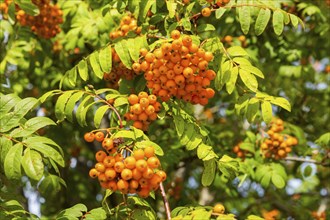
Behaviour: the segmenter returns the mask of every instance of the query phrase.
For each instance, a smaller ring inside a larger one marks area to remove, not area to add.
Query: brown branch
[[[166,196],[165,190],[162,181],[160,184],[160,189],[164,204],[165,208],[166,216],[167,216],[167,220],[171,220],[171,212],[169,204],[167,199]]]
[[[330,166],[330,163],[328,163],[317,161],[312,159],[308,159],[302,158],[294,157],[286,156],[288,157],[284,158],[284,160],[289,161],[293,161],[304,162],[311,163],[324,166]]]

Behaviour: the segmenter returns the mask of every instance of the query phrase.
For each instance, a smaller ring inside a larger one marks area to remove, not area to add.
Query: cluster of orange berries
[[[166,42],[152,52],[143,48],[139,51],[143,59],[139,63],[137,62],[132,65],[132,69],[137,73],[144,72],[144,76],[147,81],[147,87],[152,90],[153,94],[159,97],[164,101],[168,101],[172,97],[177,97],[193,104],[207,105],[209,99],[213,97],[215,93],[213,89],[209,87],[212,80],[216,77],[216,73],[207,67],[209,63],[213,58],[213,54],[204,50],[194,43],[189,35],[182,36],[178,30],[173,30],[171,33],[172,42]]]
[[[241,142],[239,143],[238,144],[234,146],[233,151],[237,156],[238,157],[244,159],[248,153],[250,153],[249,151],[241,149],[240,146]]]
[[[4,1],[0,3],[0,12],[3,12],[3,16],[4,16],[6,17],[8,13],[8,8],[9,4],[11,4],[13,0],[4,0]]]
[[[285,158],[292,150],[292,146],[299,144],[297,138],[293,137],[289,135],[279,133],[284,130],[284,124],[282,120],[280,119],[274,119],[272,120],[270,129],[267,132],[269,138],[267,138],[262,142],[260,146],[263,153],[266,158],[271,158],[278,159]]]
[[[312,217],[316,220],[326,220],[326,212],[324,211],[319,213],[318,211],[314,211],[312,212],[311,213]]]
[[[136,34],[140,34],[141,32],[141,27],[139,27],[137,26],[137,22],[135,18],[134,18],[129,15],[127,15],[123,17],[120,22],[120,26],[118,30],[115,31],[110,33],[110,35],[109,35],[111,39],[115,39],[119,37],[122,37],[127,35],[129,31],[135,31]]]
[[[133,79],[135,75],[134,71],[131,70],[127,68],[126,67],[122,62],[120,58],[116,52],[114,48],[112,48],[112,68],[110,73],[104,73],[103,77],[106,82],[107,82],[107,86],[114,89],[118,89],[119,85],[118,83],[121,78],[128,80],[132,80]]]
[[[224,43],[229,44],[227,45],[231,45],[233,42],[235,38],[229,35],[225,35],[227,36],[223,37],[221,41]],[[247,43],[246,38],[244,35],[240,35],[240,36],[236,38],[241,44],[242,47],[247,47]]]
[[[133,126],[137,128],[145,131],[147,130],[150,123],[151,122],[157,119],[157,114],[161,109],[161,104],[157,101],[157,97],[153,94],[149,95],[145,92],[140,92],[138,95],[132,94],[128,97],[129,105],[130,103],[130,111],[124,115],[125,119],[129,121],[130,120],[134,121]]]
[[[215,8],[218,7],[222,7],[229,3],[231,1],[229,0],[217,0],[214,5],[211,6]],[[201,12],[202,16],[207,17],[209,17],[211,15],[212,11],[210,7],[206,7],[204,8],[203,8]],[[207,2],[213,4],[214,2],[214,0],[207,0]]]
[[[61,30],[59,24],[63,23],[63,19],[62,17],[63,13],[57,5],[51,5],[49,0],[33,0],[32,2],[37,5],[40,11],[39,15],[35,16],[30,15],[26,14],[24,10],[18,10],[16,17],[19,22],[22,26],[30,26],[31,30],[39,36],[48,39],[53,37],[57,35]]]
[[[137,193],[140,197],[145,198],[149,196],[150,192],[158,189],[161,182],[163,182],[166,178],[166,173],[159,169],[160,165],[160,160],[156,157],[154,148],[150,146],[143,149],[141,148],[133,150],[130,156],[124,157],[122,153],[117,152],[116,148],[114,142],[111,138],[104,138],[102,145],[105,148],[107,152],[101,150],[96,153],[95,156],[97,162],[94,167],[89,172],[89,176],[92,178],[97,178],[102,188],[109,189],[113,191],[119,191],[124,194],[131,193]],[[127,148],[125,151],[128,152]]]

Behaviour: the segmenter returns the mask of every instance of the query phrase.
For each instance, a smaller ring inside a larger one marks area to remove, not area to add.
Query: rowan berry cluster
[[[229,3],[231,1],[229,0],[217,0],[214,5],[213,2],[214,4],[214,0],[207,0],[208,3],[212,4],[211,7],[215,8],[222,7]],[[201,12],[202,16],[207,17],[209,17],[211,15],[212,11],[210,7],[206,7],[204,8],[203,8]]]
[[[238,144],[234,146],[233,151],[237,156],[238,157],[244,159],[249,152],[250,151],[244,150],[240,148],[241,142],[239,143]]]
[[[154,95],[149,95],[145,92],[140,92],[138,95],[132,94],[128,97],[128,99],[130,106],[130,111],[124,115],[125,119],[129,121],[130,120],[134,121],[133,126],[137,128],[145,131],[147,130],[150,123],[151,122],[157,119],[157,114],[161,109],[161,104],[157,101],[157,97]]]
[[[111,151],[115,148],[111,141],[103,146],[103,144],[106,139],[105,137],[102,145],[108,152],[101,150],[96,153],[95,156],[97,162],[94,167],[89,172],[89,176],[93,178],[97,178],[102,188],[109,189],[113,191],[119,191],[124,194],[131,193],[137,193],[140,197],[145,198],[149,196],[150,192],[158,189],[161,182],[163,182],[166,178],[166,173],[159,169],[160,165],[160,160],[156,157],[154,148],[150,146],[143,149],[142,148],[136,149],[128,156],[124,157],[123,154],[116,151]]]
[[[119,37],[122,37],[127,35],[129,31],[133,31],[137,34],[140,34],[141,32],[141,27],[139,27],[137,26],[137,22],[135,18],[134,18],[129,15],[127,15],[123,17],[120,22],[120,27],[115,31],[110,33],[110,35],[109,35],[111,39],[115,39]]]
[[[244,35],[240,35],[240,36],[235,38],[229,35],[225,35],[227,36],[223,37],[221,41],[226,44],[231,45],[236,38],[239,42],[240,42],[242,47],[247,47],[247,43],[246,38]]]
[[[261,144],[260,147],[262,152],[266,158],[271,158],[278,159],[285,158],[292,150],[292,146],[299,144],[297,138],[291,136],[286,134],[281,134],[281,133],[284,129],[284,124],[282,120],[280,119],[275,119],[271,122],[271,126],[267,133],[269,137],[270,138],[266,138]]]
[[[325,211],[321,212],[316,211],[312,211],[311,214],[314,219],[315,220],[326,220],[326,213]]]
[[[13,0],[4,0],[4,1],[0,3],[0,12],[2,12],[5,19],[6,17],[7,19],[8,11],[8,5],[12,3]]]
[[[61,30],[59,24],[63,23],[62,12],[57,5],[51,5],[49,0],[33,0],[32,2],[37,5],[40,11],[39,15],[35,16],[30,15],[26,14],[24,10],[18,10],[16,17],[19,22],[22,26],[30,26],[31,30],[39,36],[48,39],[53,37],[57,35]]]
[[[118,89],[119,85],[118,83],[121,78],[128,80],[132,80],[133,79],[135,75],[134,71],[131,70],[125,67],[120,58],[116,52],[114,48],[112,48],[112,68],[110,73],[104,73],[103,77],[106,82],[107,82],[107,86],[114,89]]]
[[[194,43],[192,42],[192,38],[186,35],[182,37],[178,29],[171,32],[172,43],[166,42],[152,52],[142,48],[140,51],[142,58],[140,63],[134,63],[132,68],[137,74],[141,71],[144,72],[144,76],[147,81],[147,87],[151,89],[153,94],[161,98],[162,101],[167,101],[172,97],[177,97],[193,104],[207,105],[209,99],[213,97],[215,93],[213,89],[209,87],[211,82],[215,77],[216,75],[214,71],[208,68],[208,64],[213,58],[213,54],[204,50]]]

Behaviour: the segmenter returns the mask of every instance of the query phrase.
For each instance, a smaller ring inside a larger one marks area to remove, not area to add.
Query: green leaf
[[[203,159],[212,151],[212,147],[203,143],[202,143],[198,146],[197,151],[197,155],[199,159]]]
[[[258,216],[254,215],[249,215],[247,218],[247,220],[263,220],[265,219]]]
[[[138,62],[140,54],[140,49],[147,46],[145,42],[146,40],[145,36],[141,37],[132,38],[127,40],[128,45],[131,45],[128,48],[129,53],[132,59],[136,62]]]
[[[128,47],[129,48],[130,46],[125,39],[121,41],[117,42],[114,47],[116,52],[120,58],[122,63],[127,67],[125,68],[131,69],[132,63],[129,53]]]
[[[243,57],[234,57],[233,60],[234,62],[240,65],[252,66],[251,62],[247,59]]]
[[[189,125],[185,126],[185,129],[183,134],[180,140],[180,142],[182,145],[186,145],[188,143],[195,133],[194,126],[192,125]]]
[[[165,155],[164,154],[164,153],[161,147],[157,144],[153,142],[148,140],[143,140],[145,141],[136,142],[135,144],[137,148],[143,148],[151,146],[154,147],[155,151],[155,154],[161,156]]]
[[[94,118],[94,125],[97,129],[99,127],[102,119],[105,113],[109,108],[109,106],[105,105],[100,107],[99,107],[95,113]]]
[[[244,142],[240,144],[240,149],[248,151],[254,153],[255,151],[255,144],[246,142]]]
[[[261,78],[264,78],[264,74],[257,68],[253,66],[249,65],[240,65],[240,69],[241,68],[251,73],[252,73]]]
[[[266,8],[267,9],[260,9],[258,16],[255,23],[255,32],[257,36],[263,33],[265,29],[266,28],[271,16],[271,12],[270,10]]]
[[[198,25],[197,30],[197,32],[201,32],[212,31],[216,30],[214,26],[210,24],[200,24],[202,25]]]
[[[41,152],[44,156],[45,157],[51,158],[53,160],[61,166],[64,167],[65,164],[63,156],[51,146],[41,142],[37,142],[31,143],[31,137],[30,139],[25,141],[28,147],[37,151]]]
[[[64,113],[67,118],[70,122],[73,122],[73,111],[76,106],[76,102],[85,94],[83,91],[79,91],[75,93],[74,93],[68,100],[66,105],[65,106]]]
[[[46,137],[40,136],[32,136],[34,137],[29,137],[25,140],[22,142],[28,145],[40,143],[43,144],[53,145],[53,146],[57,147],[57,148],[60,152],[63,157],[64,154],[62,148],[56,143],[51,139]]]
[[[63,93],[63,94],[59,96],[55,105],[55,114],[56,118],[60,121],[64,120],[65,116],[65,108],[66,104],[71,96],[74,92],[72,89],[71,91],[67,91]]]
[[[22,158],[22,166],[25,172],[28,177],[37,181],[38,181],[42,178],[44,170],[44,166],[41,155],[37,152],[29,149],[30,148],[26,148],[24,151],[24,154]]]
[[[55,175],[50,174],[45,177],[39,185],[38,187],[38,191],[40,191],[42,195],[53,196],[51,197],[57,196],[57,194],[61,189],[61,185],[59,184],[63,182],[63,180],[61,178]],[[67,210],[63,210],[58,216],[61,216],[59,215]],[[61,218],[56,218],[57,220]],[[86,210],[87,212],[87,209]]]
[[[175,1],[171,0],[167,1],[166,0],[166,5],[169,12],[169,17],[172,18],[174,17],[176,11],[177,3]]]
[[[270,172],[266,173],[264,173],[266,174],[262,176],[261,181],[262,182],[260,182],[263,187],[267,188],[269,186],[271,178],[272,178],[272,173]]]
[[[276,97],[270,101],[271,103],[281,107],[290,112],[291,112],[291,106],[288,100],[284,98],[280,97]]]
[[[61,92],[61,90],[52,90],[47,92],[38,99],[41,103],[44,103],[49,97],[54,95],[55,94],[59,92]]]
[[[93,53],[89,56],[89,62],[93,71],[97,78],[102,79],[104,74],[104,73],[101,69],[99,61],[99,56],[97,51]]]
[[[121,130],[117,132],[113,135],[113,138],[118,138],[122,137],[123,138],[127,138],[135,140],[136,138],[134,132],[131,130]]]
[[[177,115],[173,115],[174,122],[177,133],[179,137],[181,137],[184,131],[185,122],[183,118],[182,117]]]
[[[226,11],[226,9],[222,7],[218,8],[215,12],[215,15],[216,19],[220,19]]]
[[[271,178],[273,184],[278,188],[283,188],[285,186],[285,182],[283,178],[283,177],[275,173],[274,172]]]
[[[272,119],[272,107],[270,103],[271,102],[265,101],[263,101],[261,105],[262,115],[263,119],[266,123],[270,123]]]
[[[16,103],[20,101],[20,98],[15,94],[10,94],[4,95],[0,94],[0,117],[1,117],[10,110],[16,105]]]
[[[4,115],[0,120],[0,124],[3,125],[0,127],[0,131],[2,132],[6,132],[13,128],[14,127],[18,126],[19,122],[38,102],[38,100],[30,97],[31,98],[27,98],[23,99],[17,103],[16,104],[14,110],[15,111],[9,112],[10,113]]]
[[[5,137],[1,136],[0,139],[0,165],[3,166],[6,156],[9,150],[10,148],[11,150],[12,145],[12,141]]]
[[[22,157],[23,145],[20,143],[18,143],[16,144],[10,148],[5,158],[4,163],[4,168],[5,174],[8,179],[13,179],[18,180],[21,176],[21,163]]]
[[[196,132],[196,134],[192,136],[188,142],[187,141],[186,148],[188,150],[192,150],[199,146],[199,145],[202,141],[202,136]]]
[[[212,159],[210,160],[204,161],[204,169],[202,175],[202,179],[201,181],[203,186],[210,186],[212,183],[214,179],[216,171],[216,163],[214,159]]]
[[[275,10],[273,14],[273,21],[272,19],[273,24],[273,28],[276,35],[281,35],[282,31],[283,33],[284,25],[284,16],[281,10]]]
[[[254,98],[252,98],[252,100],[251,98],[247,107],[246,115],[247,119],[250,123],[254,121],[259,111],[260,105],[260,103],[258,99]],[[253,100],[255,100],[258,102],[253,102]]]
[[[226,89],[229,95],[230,94],[231,94],[235,88],[236,83],[238,75],[238,68],[236,65],[235,67],[231,69],[230,73],[230,77],[226,84]]]
[[[250,7],[246,6],[245,6],[238,8],[239,21],[241,25],[241,28],[244,34],[247,34],[249,32],[251,19],[250,14]]]
[[[68,71],[66,72],[65,76],[67,76],[68,81],[71,86],[74,87],[76,85],[77,77],[77,73],[78,71],[76,66],[74,67]]]
[[[297,16],[293,14],[289,14],[292,25],[296,28],[297,28],[299,21]]]
[[[35,117],[30,119],[24,124],[23,128],[17,128],[11,132],[10,136],[13,137],[26,137],[30,135],[35,132],[41,128],[42,128],[49,125],[56,125],[56,123],[50,119],[46,117]]]
[[[93,220],[102,220],[107,219],[107,216],[105,211],[101,206],[100,208],[96,208],[89,211],[88,214],[85,215],[86,220],[90,219]]]
[[[248,54],[242,47],[238,46],[233,46],[227,49],[227,53],[232,57],[241,56],[248,56]]]
[[[30,1],[22,0],[16,0],[15,3],[25,12],[30,15],[35,16],[39,14],[40,12],[39,8],[34,4]]]
[[[180,21],[184,29],[184,30],[189,31],[191,30],[191,22],[189,18],[187,17],[183,18],[182,17],[181,21]]]
[[[239,75],[244,84],[251,90],[251,91],[256,92],[258,87],[258,83],[256,77],[249,72],[245,70],[241,69],[239,69]]]
[[[87,60],[82,60],[78,63],[77,67],[79,75],[81,78],[82,79],[85,81],[89,80],[88,79],[88,67],[86,61]]]
[[[150,210],[138,209],[134,209],[131,216],[132,219],[151,219],[149,220],[157,219],[153,212]]]
[[[79,125],[83,127],[83,126],[87,126],[87,123],[84,116],[87,115],[83,112],[85,112],[85,109],[86,107],[88,111],[88,105],[89,107],[88,102],[89,104],[91,100],[92,102],[92,96],[88,95],[80,102],[80,103],[76,111],[76,117]]]
[[[112,67],[112,55],[111,46],[107,46],[99,51],[99,58],[100,66],[103,72],[108,73],[111,71]]]

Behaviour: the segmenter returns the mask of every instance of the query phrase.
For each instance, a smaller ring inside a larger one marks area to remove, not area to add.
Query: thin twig
[[[171,213],[168,201],[166,197],[166,195],[162,181],[160,184],[160,188],[161,194],[162,195],[165,208],[166,216],[167,216],[167,220],[171,220]]]
[[[304,162],[316,164],[324,166],[330,166],[330,163],[327,163],[318,161],[311,159],[307,159],[303,158],[293,157],[288,156],[285,158],[284,159],[288,161],[293,161]]]

